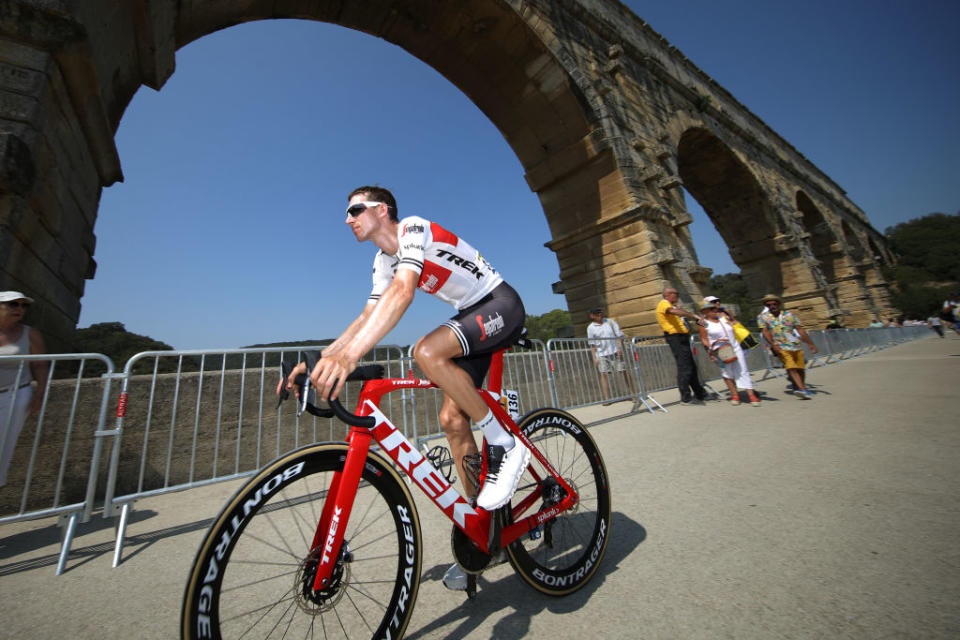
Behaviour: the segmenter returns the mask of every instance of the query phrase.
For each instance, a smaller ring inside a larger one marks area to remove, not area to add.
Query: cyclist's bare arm
[[[327,349],[310,374],[311,383],[316,389],[321,398],[337,397],[348,376],[356,367],[360,359],[394,328],[406,311],[413,299],[419,278],[419,272],[407,269],[399,269],[390,285],[371,309],[365,309],[366,320],[357,324],[356,331],[352,338],[342,343],[342,347],[328,354]]]
[[[335,341],[328,345],[320,352],[320,356],[333,355],[339,351],[354,338],[359,330],[365,323],[376,304],[373,302],[368,302],[361,313],[344,331]],[[299,375],[308,373],[306,362],[301,362],[296,365],[287,378],[281,380],[278,384],[276,392],[280,397],[284,384],[287,391],[295,389],[295,380]]]

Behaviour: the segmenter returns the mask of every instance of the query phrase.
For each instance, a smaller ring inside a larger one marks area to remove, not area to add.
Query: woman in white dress
[[[35,413],[40,409],[48,375],[49,365],[44,361],[33,361],[27,366],[21,367],[22,362],[15,359],[0,363],[0,455],[0,487],[6,485],[8,471],[20,433],[28,414]],[[34,300],[17,291],[0,291],[0,355],[13,356],[45,353],[44,343],[39,332],[22,323],[25,312]],[[35,380],[38,384],[36,393],[30,383]]]
[[[735,337],[733,325],[736,321],[727,311],[721,312],[714,301],[705,299],[701,304],[701,310],[704,322],[699,328],[702,343],[706,348],[710,358],[722,368],[722,377],[730,392],[729,401],[733,406],[741,404],[738,389],[746,390],[751,406],[760,406],[760,401],[754,390],[753,384],[743,351]],[[725,363],[720,348],[728,344],[737,359]]]

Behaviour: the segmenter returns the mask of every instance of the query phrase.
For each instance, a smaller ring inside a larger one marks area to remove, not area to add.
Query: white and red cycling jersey
[[[399,249],[396,255],[389,255],[380,250],[375,257],[373,267],[373,288],[368,300],[376,302],[391,283],[398,269],[409,269],[419,273],[418,288],[449,303],[459,310],[471,306],[493,291],[503,280],[499,273],[482,257],[476,249],[457,236],[437,224],[417,216],[410,216],[400,220],[398,228]]]

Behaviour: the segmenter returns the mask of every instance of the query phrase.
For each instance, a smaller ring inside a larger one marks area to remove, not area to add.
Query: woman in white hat
[[[28,413],[36,413],[41,407],[49,369],[48,363],[41,361],[33,361],[27,366],[21,366],[22,361],[14,359],[0,362],[0,441],[2,448],[0,463],[0,486],[5,486],[7,479],[7,474],[16,444]],[[0,291],[0,356],[17,356],[46,353],[41,333],[22,323],[25,311],[34,300],[17,291]],[[38,384],[36,394],[30,383],[35,380]]]
[[[723,313],[715,301],[705,297],[700,306],[704,321],[700,328],[701,343],[705,345],[710,358],[722,368],[722,377],[730,392],[729,401],[735,406],[740,404],[739,389],[746,389],[751,406],[760,406],[760,399],[756,394],[743,351],[736,339],[733,324],[737,321],[727,313]]]

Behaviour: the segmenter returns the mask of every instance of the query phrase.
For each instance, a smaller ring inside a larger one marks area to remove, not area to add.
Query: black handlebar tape
[[[338,398],[328,400],[330,407],[337,418],[349,425],[368,429],[372,429],[376,424],[376,418],[373,416],[359,416],[346,410]]]

